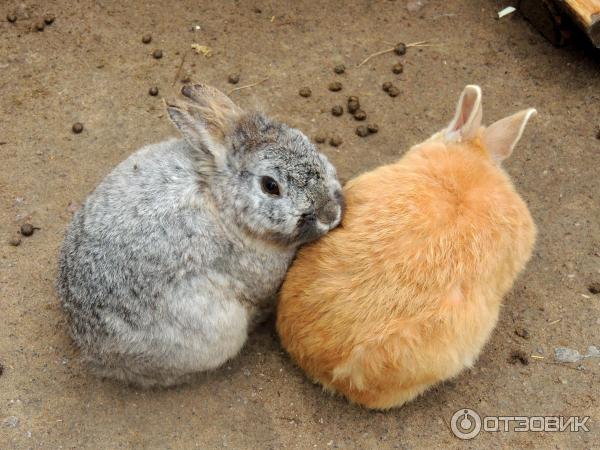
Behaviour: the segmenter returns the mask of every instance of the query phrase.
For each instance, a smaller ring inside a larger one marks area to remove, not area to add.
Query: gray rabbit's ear
[[[191,101],[180,101],[174,100],[166,101],[167,111],[171,120],[179,130],[188,143],[198,150],[213,156],[217,165],[224,164],[226,157],[225,138],[230,134],[242,115],[244,111],[236,106],[227,96],[216,89],[205,85],[183,86],[181,93]]]

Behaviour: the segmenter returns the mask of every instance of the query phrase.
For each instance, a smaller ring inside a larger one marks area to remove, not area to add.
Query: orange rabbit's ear
[[[494,160],[499,163],[510,156],[515,146],[520,139],[527,123],[531,117],[538,113],[534,108],[529,108],[507,117],[496,122],[485,129],[482,136],[482,140],[483,144]]]
[[[477,132],[481,125],[482,118],[481,95],[481,88],[476,85],[467,85],[463,91],[458,102],[454,118],[445,130],[444,135],[445,140],[451,142],[459,142],[471,139],[476,136]]]

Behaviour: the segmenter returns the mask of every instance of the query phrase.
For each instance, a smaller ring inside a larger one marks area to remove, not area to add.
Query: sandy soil
[[[79,0],[0,1],[0,363],[5,367],[0,379],[0,448],[299,448],[600,448],[599,358],[572,364],[555,362],[554,347],[565,346],[584,351],[591,345],[600,345],[600,296],[588,292],[589,283],[600,281],[600,141],[600,54],[578,45],[555,50],[517,14],[498,21],[494,17],[505,1],[431,0],[415,12],[407,9],[405,1],[239,1]],[[227,74],[241,73],[240,85],[270,77],[264,84],[232,94],[243,106],[257,105],[314,136],[319,131],[343,137],[341,147],[322,146],[344,179],[396,159],[408,148],[442,126],[449,118],[463,85],[476,82],[483,87],[485,117],[490,120],[531,105],[540,111],[506,168],[530,206],[540,231],[535,256],[507,299],[498,328],[475,367],[397,411],[370,412],[329,396],[305,379],[280,348],[272,322],[258,330],[238,358],[192,385],[163,391],[140,391],[89,376],[78,363],[76,350],[71,344],[53,285],[58,247],[73,210],[116,164],[142,145],[176,135],[164,114],[161,96],[176,95],[182,84],[176,78],[183,56],[194,42],[212,47],[213,58],[187,53],[180,75],[228,89]],[[473,441],[459,441],[448,428],[453,412],[468,406],[483,415],[591,415],[589,433],[482,433]],[[354,135],[355,122],[347,114],[336,119],[328,111],[350,94],[359,95],[370,119],[379,124],[380,132],[365,139]],[[355,65],[369,54],[399,41],[411,42],[423,40],[439,42],[444,45],[410,50],[403,58],[405,73],[393,76],[390,68],[399,58],[394,54],[382,55],[359,69]],[[40,229],[16,247],[7,243],[28,220]],[[56,21],[40,33],[30,29],[47,11],[56,14]],[[390,99],[379,87],[386,80],[395,81],[402,94]],[[508,361],[516,349],[535,356],[525,365]],[[326,84],[338,78],[345,85],[341,93],[328,92]],[[299,87],[310,86],[314,95],[306,99],[297,95]],[[3,20],[15,7],[19,12],[15,25]],[[332,66],[344,62],[348,73],[335,76]],[[85,129],[80,135],[71,132],[73,122],[83,122]],[[152,33],[153,41],[146,46],[140,41],[144,33]],[[528,340],[514,334],[521,327],[529,332]],[[164,56],[158,60],[151,56],[153,49],[162,49]],[[153,85],[161,90],[157,97],[147,95]]]

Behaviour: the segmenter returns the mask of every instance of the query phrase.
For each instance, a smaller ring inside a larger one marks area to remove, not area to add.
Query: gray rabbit
[[[182,88],[186,101],[167,102],[168,115],[184,137],[144,147],[117,166],[101,183],[72,218],[60,255],[57,288],[70,321],[72,335],[93,373],[142,386],[167,386],[187,381],[196,372],[217,368],[240,351],[252,326],[274,306],[275,297],[298,246],[314,240],[338,225],[342,212],[342,193],[334,168],[305,135],[258,112],[245,112],[219,91],[203,84]]]

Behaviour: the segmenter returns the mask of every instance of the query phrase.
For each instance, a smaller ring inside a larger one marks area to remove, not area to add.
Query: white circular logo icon
[[[451,429],[455,436],[461,439],[466,440],[472,439],[478,435],[481,429],[481,418],[477,412],[471,409],[460,409],[454,413],[451,419]]]

